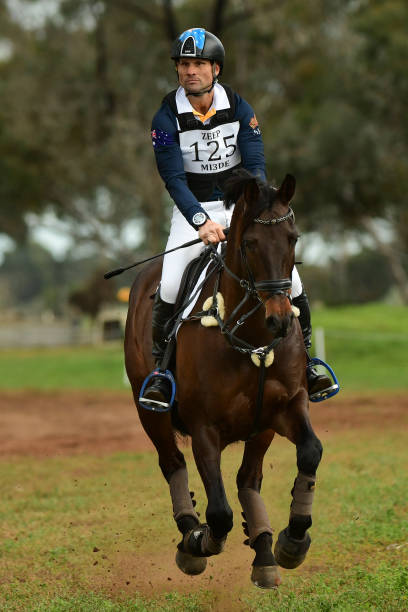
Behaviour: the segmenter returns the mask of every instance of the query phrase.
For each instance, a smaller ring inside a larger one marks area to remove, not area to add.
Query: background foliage
[[[223,77],[254,106],[263,132],[269,181],[277,183],[289,171],[297,177],[296,209],[301,230],[319,232],[330,243],[352,238],[369,246],[358,265],[342,266],[345,275],[349,266],[353,271],[346,283],[367,284],[367,267],[380,278],[377,290],[354,298],[358,301],[384,295],[393,283],[397,285],[402,300],[408,302],[407,255],[408,127],[404,105],[408,88],[408,44],[405,30],[408,8],[403,0],[317,0],[311,4],[296,0],[215,0],[204,5],[194,0],[153,0],[148,5],[140,0],[57,0],[47,14],[43,0],[1,0],[0,82],[0,231],[20,245],[28,242],[41,213],[47,212],[55,222],[63,220],[72,240],[73,258],[98,255],[100,266],[110,257],[132,258],[136,252],[157,252],[163,245],[171,204],[155,168],[149,133],[152,115],[165,94],[177,84],[169,54],[170,43],[181,30],[200,24],[221,37],[228,52]],[[0,269],[0,293],[17,302],[22,297],[10,290],[9,259]],[[349,297],[332,290],[328,301],[342,303]],[[311,271],[320,298],[326,299],[327,291]],[[86,265],[76,281],[86,279]],[[39,280],[37,294],[44,296]]]

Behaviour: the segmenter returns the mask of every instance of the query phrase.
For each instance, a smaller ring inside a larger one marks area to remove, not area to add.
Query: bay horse
[[[170,412],[155,412],[144,409],[139,403],[139,392],[144,379],[154,367],[151,351],[151,326],[152,296],[160,281],[160,266],[156,262],[145,267],[137,277],[131,289],[125,336],[125,365],[142,425],[157,450],[160,468],[169,486],[174,518],[182,537],[176,551],[176,563],[184,573],[192,575],[204,572],[208,557],[223,552],[227,536],[233,525],[233,514],[227,500],[220,467],[221,453],[226,446],[237,441],[245,441],[243,457],[236,480],[244,518],[244,530],[255,553],[251,577],[256,586],[275,589],[281,582],[278,566],[293,569],[303,562],[311,542],[309,532],[317,468],[322,454],[322,445],[312,429],[309,417],[305,350],[300,326],[294,314],[290,299],[291,275],[295,260],[295,246],[298,235],[290,202],[295,192],[295,178],[288,174],[278,189],[261,182],[243,169],[229,180],[225,190],[226,207],[235,203],[224,257],[220,264],[217,278],[212,277],[206,281],[189,320],[181,325],[178,332],[175,371],[177,383],[177,409]],[[265,505],[260,494],[263,458],[276,433],[287,438],[296,446],[298,472],[293,488],[288,524],[280,533],[272,553],[272,532]],[[207,494],[206,523],[201,523],[194,509],[195,501],[189,491],[186,462],[177,445],[175,422],[178,429],[191,437],[193,455]],[[205,301],[212,297],[217,326],[205,327],[195,317]],[[220,294],[224,303],[224,312],[221,320],[219,304]]]

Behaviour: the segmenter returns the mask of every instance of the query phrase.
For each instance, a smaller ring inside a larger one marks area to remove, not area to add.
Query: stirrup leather
[[[322,366],[330,373],[333,383],[330,387],[317,392],[309,396],[309,400],[313,402],[319,402],[328,399],[333,396],[339,392],[340,388],[337,378],[333,370],[327,363],[320,359],[316,357],[310,359],[309,363],[307,364],[307,368],[314,367],[312,366],[318,365]]]
[[[154,369],[145,379],[142,385],[139,396],[139,404],[146,410],[157,412],[167,412],[171,409],[174,402],[176,391],[176,385],[174,377],[170,370],[164,370]],[[162,378],[169,381],[171,388],[171,397],[169,402],[160,402],[160,401],[142,397],[152,378]]]

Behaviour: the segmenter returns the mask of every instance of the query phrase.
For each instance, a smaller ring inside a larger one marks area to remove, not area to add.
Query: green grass
[[[331,309],[316,309],[313,314],[314,328],[321,326],[325,329],[326,349],[326,358],[335,371],[344,391],[368,391],[372,389],[406,389],[408,384],[408,310],[403,307],[394,307],[381,304],[371,304]],[[114,343],[101,346],[72,348],[9,350],[0,352],[0,389],[30,388],[35,389],[123,389],[123,343]]]
[[[394,307],[381,304],[369,304],[361,306],[350,306],[339,308],[315,310],[313,317],[314,328],[321,326],[325,331],[326,359],[332,366],[344,390],[356,391],[376,389],[402,389],[408,387],[408,309],[404,307]]]
[[[104,389],[111,390],[124,389],[124,367],[123,344],[114,342],[96,346],[6,350],[0,351],[0,389],[36,389],[47,390],[70,389]]]
[[[7,611],[143,611],[209,610],[248,611],[402,611],[408,608],[408,538],[407,505],[408,473],[403,467],[406,461],[406,436],[403,430],[386,428],[379,437],[371,429],[332,433],[323,440],[325,451],[318,475],[311,549],[305,563],[293,572],[282,570],[283,583],[277,592],[258,591],[249,583],[253,552],[244,545],[235,480],[243,449],[241,444],[228,448],[223,455],[223,470],[227,493],[236,520],[224,553],[209,560],[206,572],[199,577],[185,578],[174,565],[174,557],[178,535],[172,516],[170,499],[154,453],[137,454],[125,453],[101,457],[81,456],[46,459],[22,458],[0,462],[2,501],[0,512],[0,609]],[[275,534],[286,525],[289,510],[291,485],[296,472],[294,447],[284,439],[276,438],[265,459],[263,494]],[[190,486],[196,493],[198,512],[205,514],[205,495],[189,449],[183,449],[190,465]]]

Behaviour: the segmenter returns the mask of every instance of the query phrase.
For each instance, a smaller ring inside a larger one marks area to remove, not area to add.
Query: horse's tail
[[[160,280],[161,268],[161,262],[154,261],[148,264],[138,272],[132,284],[129,296],[129,303],[126,323],[124,344],[125,352],[125,363],[128,376],[134,391],[139,389],[144,379],[154,367],[152,355],[151,321],[153,298]]]

